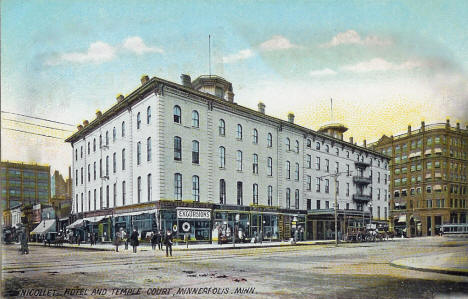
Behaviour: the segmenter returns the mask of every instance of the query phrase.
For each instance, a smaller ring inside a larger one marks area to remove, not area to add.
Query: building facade
[[[442,224],[457,223],[467,223],[468,201],[467,189],[468,143],[468,128],[461,128],[459,123],[452,127],[448,119],[446,123],[426,125],[422,121],[420,129],[412,130],[410,125],[406,133],[390,137],[384,136],[372,146],[377,150],[393,158],[390,164],[390,190],[391,224],[398,230],[404,231],[408,236],[425,236],[438,234]]]
[[[232,84],[219,76],[202,76],[193,81],[186,75],[182,75],[182,85],[157,78],[142,77],[142,86],[126,97],[118,96],[116,105],[104,113],[96,112],[96,119],[78,126],[78,131],[67,139],[73,150],[73,201],[72,212],[77,220],[68,227],[85,235],[91,231],[105,240],[111,239],[117,230],[137,227],[142,236],[154,229],[171,229],[179,235],[189,234],[191,240],[209,241],[241,231],[248,237],[260,234],[267,239],[289,239],[294,230],[298,230],[300,239],[329,238],[334,227],[329,224],[332,220],[335,184],[331,174],[340,173],[337,198],[340,218],[340,233],[352,221],[386,220],[388,216],[387,186],[388,158],[379,152],[344,141],[342,134],[329,134],[328,130],[316,131],[294,124],[294,114],[288,115],[288,122],[265,115],[265,105],[259,102],[258,111],[235,104]]]
[[[12,226],[11,210],[20,206],[28,222],[29,229],[37,223],[32,219],[30,211],[35,204],[49,204],[51,190],[50,171],[50,166],[46,165],[30,164],[26,163],[2,161],[0,165],[1,201],[2,199],[3,216],[4,226]]]

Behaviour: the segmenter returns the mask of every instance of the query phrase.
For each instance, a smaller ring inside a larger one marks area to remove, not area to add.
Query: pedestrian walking
[[[81,236],[79,233],[77,237],[77,243],[79,247],[81,243]]]
[[[120,244],[121,238],[121,234],[118,230],[115,236],[114,243],[114,244],[116,248],[116,252],[120,251],[118,249]]]
[[[121,231],[122,239],[126,240],[124,242],[125,246],[125,250],[128,250],[128,246],[129,240],[128,241],[129,235],[125,230],[123,230]]]
[[[155,250],[156,248],[157,238],[155,233],[153,231],[151,234],[151,240],[152,250]]]
[[[163,250],[163,245],[162,247],[163,239],[162,241],[163,236],[162,235],[161,230],[158,230],[156,236],[156,242],[158,246],[159,251],[160,250]]]
[[[91,246],[95,245],[95,236],[93,232],[91,235],[90,243],[91,241]]]
[[[171,258],[172,256],[172,252],[173,236],[170,230],[167,230],[164,240],[164,241],[166,248],[166,257],[168,257],[170,253]]]
[[[24,227],[20,233],[20,244],[21,244],[20,248],[21,254],[29,254],[28,243],[28,237]]]
[[[138,233],[135,227],[130,237],[130,241],[133,248],[133,253],[136,253],[137,251],[137,247],[139,246]]]

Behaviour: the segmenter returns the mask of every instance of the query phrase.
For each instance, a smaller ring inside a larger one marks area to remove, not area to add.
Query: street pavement
[[[214,250],[175,250],[172,257],[166,257],[164,252],[151,250],[151,247],[141,247],[139,252],[133,254],[130,250],[106,251],[63,249],[38,246],[30,246],[30,255],[19,255],[18,245],[2,246],[2,279],[5,297],[34,295],[39,296],[43,292],[63,298],[170,298],[331,298],[468,298],[468,276],[414,270],[418,267],[395,267],[392,263],[407,259],[429,263],[437,257],[449,261],[459,257],[466,257],[468,250],[467,239],[452,239],[445,237],[428,238],[400,239],[382,242],[340,244],[339,248],[331,244],[319,244],[296,246],[257,247],[253,248]]]

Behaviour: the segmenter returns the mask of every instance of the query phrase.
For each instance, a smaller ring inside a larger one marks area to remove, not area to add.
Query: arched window
[[[273,194],[273,187],[270,185],[269,184],[267,191],[268,189],[267,196],[268,202],[268,206],[272,206]]]
[[[125,158],[125,149],[122,149],[122,170],[125,170],[126,159]]]
[[[152,152],[151,137],[148,137],[147,140],[147,161],[151,161],[152,157]]]
[[[96,140],[94,137],[93,142],[93,152],[97,151],[96,150]]]
[[[141,123],[141,115],[139,111],[137,114],[137,129],[140,129]]]
[[[197,128],[199,127],[199,115],[198,111],[194,110],[192,112],[192,127]]]
[[[150,124],[151,120],[151,106],[148,106],[147,109],[147,124]]]
[[[257,154],[253,154],[253,165],[252,169],[254,174],[258,174],[258,156]]]
[[[87,145],[87,154],[90,155],[90,142],[88,142]]]
[[[238,171],[242,171],[243,169],[243,156],[242,151],[238,150],[237,152],[236,159],[237,165],[237,169]]]
[[[270,157],[268,157],[267,162],[267,174],[270,176],[272,176],[272,158]]]
[[[254,129],[253,132],[253,142],[254,144],[258,144],[258,133],[257,129]]]
[[[192,143],[192,163],[199,164],[199,142],[195,140],[193,140]]]
[[[272,147],[272,135],[273,134],[269,133],[267,135],[267,145],[268,147]]]
[[[239,124],[237,124],[237,139],[240,139],[238,140],[242,139],[242,126]]]
[[[105,141],[107,147],[109,144],[109,134],[107,130],[105,136]]]
[[[287,188],[286,191],[286,208],[290,208],[290,206],[291,192],[290,188]]]
[[[225,166],[225,149],[222,145],[220,148],[219,146],[219,166],[220,168],[224,168]]]
[[[286,148],[286,150],[288,151],[292,150],[291,149],[290,139],[288,138],[287,137],[285,142]]]
[[[117,128],[113,127],[113,142],[117,141],[116,140],[116,133],[117,135],[116,129]]]
[[[296,189],[295,192],[295,209],[299,209],[299,189]]]
[[[286,161],[286,178],[289,179],[290,179],[290,173],[291,175],[290,168],[290,162],[288,161]]]
[[[121,125],[121,136],[124,137],[125,137],[125,121],[123,121]]]
[[[137,165],[140,165],[141,161],[141,142],[137,142]]]
[[[295,147],[296,153],[299,153],[299,142],[297,139],[295,142]]]
[[[299,163],[295,163],[295,180],[298,181],[299,179]]]
[[[195,175],[192,178],[192,197],[194,201],[200,201],[200,194],[199,177]]]
[[[182,159],[182,150],[181,139],[179,136],[175,136],[174,139],[174,160],[179,161],[183,160]]]
[[[182,174],[178,173],[177,172],[174,176],[174,196],[175,200],[182,200]]]
[[[225,136],[225,121],[222,119],[220,119],[219,122],[219,135],[221,136]]]
[[[307,139],[307,143],[306,144],[308,148],[311,148],[311,140],[309,139]]]
[[[328,154],[329,151],[329,145],[326,145],[325,150]]]
[[[140,203],[141,201],[142,184],[141,180],[141,176],[140,175],[137,179],[137,202]]]
[[[220,204],[226,204],[226,184],[224,179],[220,179],[219,184],[219,194]]]
[[[258,184],[253,184],[253,194],[252,192],[253,198],[252,196],[253,203],[254,205],[258,205]]]
[[[149,203],[152,199],[152,179],[151,174],[148,174],[147,177],[147,197]]]
[[[316,142],[316,150],[320,150],[320,142]]]
[[[177,104],[175,107],[174,105],[173,112],[173,119],[175,123],[179,123],[180,125],[181,121],[181,109]]]

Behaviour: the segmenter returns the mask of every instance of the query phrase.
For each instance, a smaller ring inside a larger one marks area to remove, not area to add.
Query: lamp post
[[[235,220],[233,222],[232,236],[233,242],[232,240],[233,244],[233,247],[235,247],[235,240],[236,236],[235,229],[236,223],[238,223],[240,219],[240,215],[238,214],[235,215]]]

